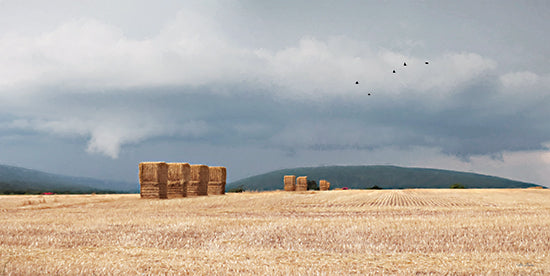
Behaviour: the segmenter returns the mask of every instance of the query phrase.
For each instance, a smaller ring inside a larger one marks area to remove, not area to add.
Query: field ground
[[[515,190],[443,190],[358,190],[319,192],[250,192],[217,196],[163,200],[143,200],[137,195],[63,195],[41,196],[0,196],[0,275],[114,275],[195,274],[212,275],[239,274],[274,275],[318,274],[325,275],[360,274],[414,274],[418,275],[469,274],[550,275],[550,190],[519,189]]]

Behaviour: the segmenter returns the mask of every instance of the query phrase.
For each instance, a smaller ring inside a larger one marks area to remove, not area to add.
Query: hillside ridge
[[[134,193],[139,191],[139,185],[121,181],[104,180],[86,177],[69,176],[49,173],[37,170],[14,166],[6,165],[0,165],[0,193],[39,193],[44,192],[67,193],[92,193],[90,192],[103,193],[109,192],[116,193]]]
[[[284,169],[274,171],[238,180],[228,184],[226,189],[231,189],[241,187],[247,190],[278,190],[283,189],[282,179],[284,175],[308,176],[308,180],[318,181],[324,179],[331,182],[331,188],[341,188],[346,187],[356,189],[366,189],[376,186],[387,189],[424,188],[448,188],[457,182],[468,188],[525,188],[537,186],[536,184],[476,173],[431,168],[405,167],[390,165],[362,165],[342,166],[336,165],[334,166],[304,167]]]

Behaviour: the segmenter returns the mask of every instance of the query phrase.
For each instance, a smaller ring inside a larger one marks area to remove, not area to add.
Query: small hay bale
[[[295,191],[296,189],[296,176],[294,175],[285,175],[284,178],[284,190],[287,191]]]
[[[299,176],[301,177],[297,177],[296,191],[307,191],[307,176]]]
[[[189,181],[190,175],[190,165],[187,163],[168,163],[168,169],[167,192],[167,198],[179,198],[187,196],[187,186]]]
[[[330,183],[328,181],[324,180],[320,180],[319,185],[320,192],[321,191],[325,191],[329,190],[330,186]]]
[[[225,194],[226,178],[227,173],[225,167],[217,166],[219,167],[209,167],[209,176],[208,189],[207,194],[210,195],[221,195]]]
[[[208,184],[208,192],[207,190],[208,195],[224,195],[225,193],[225,188],[226,184],[225,182],[217,181],[209,181]]]
[[[141,162],[139,166],[140,194],[141,198],[148,198],[167,199],[167,187],[168,167],[165,162]]]
[[[187,189],[187,196],[200,196],[208,194],[209,170],[208,166],[204,165],[190,165],[190,178]]]
[[[209,173],[210,177],[209,180],[211,181],[220,182],[224,182],[226,181],[227,171],[225,167],[219,166],[211,166],[213,167],[209,167]]]

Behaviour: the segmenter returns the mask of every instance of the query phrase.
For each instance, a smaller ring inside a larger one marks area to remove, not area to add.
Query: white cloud
[[[370,45],[368,41],[363,41],[344,36],[335,36],[324,39],[305,36],[294,44],[277,50],[244,47],[235,43],[224,31],[223,22],[218,22],[214,16],[191,10],[184,10],[162,28],[158,34],[144,39],[128,38],[121,29],[93,18],[73,19],[39,35],[11,33],[0,37],[0,64],[10,64],[0,68],[0,106],[6,111],[32,123],[19,127],[62,136],[81,136],[89,138],[87,151],[117,158],[123,145],[141,142],[150,138],[167,136],[196,137],[210,133],[210,122],[201,118],[186,118],[186,114],[157,104],[145,114],[138,108],[122,102],[123,110],[110,103],[93,102],[103,106],[100,111],[91,109],[87,100],[74,102],[69,111],[54,99],[72,94],[93,94],[126,93],[130,100],[134,91],[156,87],[178,87],[178,93],[230,93],[243,87],[253,87],[250,93],[270,93],[278,100],[305,101],[314,100],[327,103],[336,98],[344,98],[351,102],[353,98],[371,92],[399,102],[412,98],[423,105],[415,108],[445,108],[446,97],[483,78],[491,77],[498,64],[491,59],[472,52],[451,52],[430,57],[428,65],[424,64],[426,58]],[[427,135],[410,133],[398,124],[394,126],[370,126],[368,131],[354,122],[339,118],[334,123],[309,125],[300,139],[295,138],[294,124],[286,124],[287,129],[271,140],[284,146],[339,145],[383,146],[400,137],[438,139]],[[505,75],[500,78],[502,84],[521,86],[538,79],[535,74],[523,72]],[[262,127],[254,123],[250,125],[236,124],[234,130],[243,134],[261,131]],[[184,117],[171,120],[167,118],[171,112]],[[48,100],[48,108],[41,108],[44,99]],[[221,90],[217,87],[235,87]],[[146,102],[145,98],[133,102]]]
[[[536,85],[539,81],[540,77],[536,74],[532,72],[528,71],[523,71],[521,72],[514,72],[505,74],[499,77],[500,81],[505,88],[521,88],[527,86],[531,86]]]
[[[142,141],[147,138],[157,135],[167,135],[167,131],[164,129],[165,125],[159,124],[157,125],[155,121],[148,121],[143,118],[139,121],[124,119],[127,115],[113,115],[112,118],[98,117],[85,119],[81,118],[84,114],[76,114],[73,116],[64,116],[60,118],[48,119],[37,119],[27,120],[19,119],[12,122],[10,126],[20,128],[18,129],[32,130],[51,135],[56,135],[62,137],[89,137],[90,139],[86,150],[91,153],[98,153],[103,154],[112,158],[117,158],[119,154],[121,145],[135,143]]]
[[[373,50],[365,42],[352,40],[345,37],[336,37],[326,40],[303,38],[294,46],[275,51],[271,50],[243,48],[234,44],[223,33],[219,24],[207,17],[192,11],[179,12],[177,18],[166,25],[157,36],[148,39],[138,40],[127,38],[120,29],[94,19],[84,18],[67,22],[52,31],[33,37],[16,34],[5,35],[0,38],[0,63],[11,65],[0,70],[0,93],[4,94],[18,87],[33,87],[37,90],[44,86],[62,86],[77,92],[94,91],[98,89],[120,89],[145,86],[204,85],[215,83],[226,83],[258,82],[265,87],[277,86],[283,88],[292,96],[301,96],[356,94],[361,90],[351,85],[357,79],[370,89],[399,92],[412,89],[418,91],[449,90],[473,79],[496,66],[491,60],[472,53],[454,53],[433,57],[431,65],[425,67],[423,58],[405,55],[387,50]],[[401,65],[405,60],[410,64],[405,68]],[[392,69],[397,69],[398,74],[391,74]]]
[[[474,53],[451,53],[432,57],[428,65],[424,64],[426,59],[406,55],[388,50],[373,50],[366,44],[340,37],[327,41],[323,41],[313,38],[301,39],[297,47],[291,47],[278,51],[257,50],[256,54],[265,61],[266,68],[265,77],[292,92],[294,96],[298,93],[309,97],[365,93],[365,91],[379,91],[386,94],[400,94],[412,91],[425,95],[438,95],[450,93],[458,88],[482,77],[496,68],[496,62]],[[352,85],[357,79],[361,84],[360,89]],[[391,72],[396,69],[395,75]]]

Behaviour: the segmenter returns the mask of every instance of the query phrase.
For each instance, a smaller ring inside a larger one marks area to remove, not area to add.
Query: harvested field
[[[194,274],[213,275],[237,274],[260,275],[323,275],[368,274],[443,275],[453,274],[503,275],[549,275],[550,269],[550,191],[530,189],[505,190],[380,190],[285,193],[281,191],[256,193],[231,193],[221,197],[198,197],[167,200],[141,199],[139,195],[64,195],[42,196],[0,196],[0,269],[3,275],[108,275]]]

